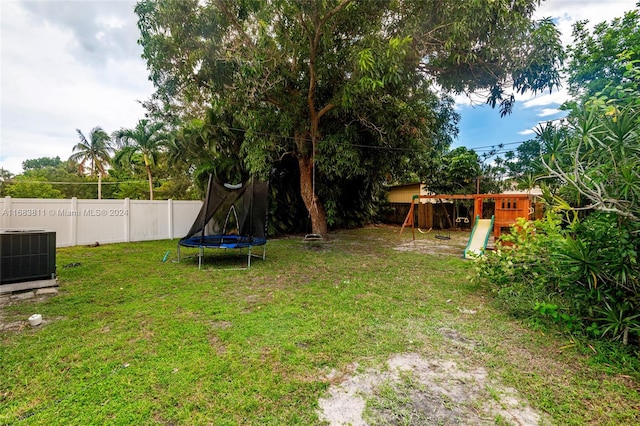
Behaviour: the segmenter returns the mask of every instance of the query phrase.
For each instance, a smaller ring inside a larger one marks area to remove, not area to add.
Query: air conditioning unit
[[[12,286],[11,283],[22,283],[46,280],[55,280],[56,274],[56,235],[55,231],[35,230],[2,230],[0,234],[0,292],[9,288],[23,290],[30,287],[26,285]],[[42,287],[44,285],[36,285],[32,288]]]

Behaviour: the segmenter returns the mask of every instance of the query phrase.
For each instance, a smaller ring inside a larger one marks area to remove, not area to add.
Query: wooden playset
[[[422,200],[432,200],[432,202],[442,202],[446,201],[453,202],[457,200],[473,200],[473,214],[469,220],[468,216],[461,218],[455,217],[453,222],[459,223],[462,221],[471,220],[471,227],[474,228],[476,220],[481,219],[489,219],[493,217],[493,236],[497,240],[503,232],[508,232],[511,225],[515,223],[518,218],[534,219],[534,211],[533,196],[528,194],[482,194],[460,195],[440,195],[414,195],[412,201],[409,211],[403,224],[400,234],[401,236],[405,227],[411,226],[413,234],[413,239],[415,239],[415,216],[416,212],[420,217],[420,209],[423,204]],[[417,204],[417,213],[415,207]]]

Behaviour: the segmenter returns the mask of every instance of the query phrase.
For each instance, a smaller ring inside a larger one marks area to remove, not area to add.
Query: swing
[[[441,240],[450,240],[451,238],[451,233],[449,229],[445,230],[442,229],[438,230],[435,236],[435,238]],[[442,225],[442,221],[440,221],[441,223],[441,227]]]
[[[462,224],[466,225],[465,226],[465,229],[470,223],[469,219],[470,218],[466,217],[458,216],[460,217],[456,217],[455,221],[457,225],[458,228],[462,229]]]
[[[324,239],[323,238],[322,235],[313,233],[312,233],[304,235],[303,243],[304,242],[320,241]]]
[[[443,224],[442,216],[439,216],[439,220],[440,228],[436,233],[435,238],[441,240],[450,240],[451,236],[450,229],[445,230]],[[441,199],[440,204],[445,214],[447,214],[446,209],[443,204]]]
[[[466,230],[471,228],[472,210],[473,206],[473,202],[468,203],[468,202],[463,201],[461,206],[457,206],[455,223],[456,222],[458,228]],[[460,211],[461,207],[464,209],[464,213]]]

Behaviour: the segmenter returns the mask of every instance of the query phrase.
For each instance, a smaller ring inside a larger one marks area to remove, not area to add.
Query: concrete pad
[[[55,294],[58,292],[58,288],[56,287],[49,287],[45,288],[41,288],[35,291],[36,296],[40,295],[51,294]]]
[[[39,288],[54,287],[58,285],[57,279],[53,279],[37,280],[33,281],[14,283],[9,283],[0,285],[0,293],[9,293],[18,291],[35,289]]]
[[[30,299],[34,297],[35,297],[35,293],[32,291],[26,291],[28,292],[24,292],[15,294],[14,293],[11,297],[12,300],[23,300]]]

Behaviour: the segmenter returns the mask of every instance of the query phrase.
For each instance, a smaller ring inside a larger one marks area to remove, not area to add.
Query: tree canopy
[[[634,10],[628,11],[621,17],[616,18],[609,22],[602,22],[596,25],[593,30],[589,30],[588,21],[581,21],[574,25],[573,32],[573,44],[568,48],[569,60],[566,68],[571,93],[584,99],[604,92],[608,95],[615,93],[621,94],[620,88],[630,88],[637,93],[640,83],[638,76],[640,71],[640,11],[640,6]]]
[[[110,153],[112,150],[110,137],[99,125],[90,130],[89,138],[87,139],[80,129],[76,129],[80,142],[73,147],[73,153],[69,159],[73,161],[77,161],[80,167],[84,168],[85,163],[89,161],[90,167],[90,176],[98,176],[98,199],[102,199],[102,178],[105,173],[105,165],[109,164],[111,160]]]
[[[131,163],[134,159],[136,154],[141,155],[146,170],[149,187],[149,199],[153,201],[153,182],[151,166],[157,163],[157,159],[160,152],[167,142],[167,137],[163,130],[163,123],[153,123],[146,119],[139,121],[135,128],[131,129],[122,128],[113,133],[113,137],[117,142],[119,149],[116,154],[114,161],[118,163]]]
[[[355,187],[371,195],[384,181],[424,166],[418,162],[439,154],[448,147],[457,118],[450,100],[437,90],[456,92],[487,90],[489,103],[508,113],[514,102],[513,92],[538,91],[554,88],[559,82],[558,67],[563,55],[557,32],[550,20],[535,22],[530,19],[538,0],[505,0],[462,2],[455,0],[393,1],[291,1],[257,2],[242,0],[143,0],[136,7],[144,54],[156,92],[147,105],[152,114],[177,123],[203,117],[208,107],[232,114],[242,135],[240,155],[249,172],[267,174],[277,162],[290,155],[298,161],[300,194],[310,215],[313,233],[325,234],[332,215],[331,206],[341,197],[355,198],[339,192]]]
[[[625,111],[623,115],[627,121],[630,113],[625,105],[637,104],[640,82],[640,11],[637,5],[635,9],[627,12],[609,22],[600,22],[590,29],[587,21],[580,21],[573,26],[573,41],[567,50],[567,61],[564,70],[566,74],[572,99],[563,105],[563,109],[569,110],[569,114],[560,130],[554,125],[546,125],[539,128],[537,138],[521,144],[516,151],[506,155],[504,163],[507,175],[513,178],[527,180],[533,184],[543,178],[545,183],[557,189],[562,188],[565,192],[567,180],[549,176],[549,169],[544,165],[557,164],[562,156],[568,163],[559,166],[565,170],[574,166],[572,157],[580,156],[578,152],[563,152],[567,150],[563,141],[578,132],[602,131],[601,125],[595,126],[595,109],[600,108],[610,117],[615,118]],[[577,164],[585,171],[592,171],[593,161],[597,155],[584,155]],[[576,202],[585,198],[575,194],[567,196]],[[590,127],[580,129],[574,124],[578,122],[585,123]],[[588,119],[585,116],[587,109],[592,117]],[[598,155],[603,154],[598,150]]]
[[[34,159],[28,159],[22,162],[22,167],[24,171],[37,170],[45,168],[53,167],[53,168],[61,166],[63,163],[59,156],[54,157],[42,157]]]

